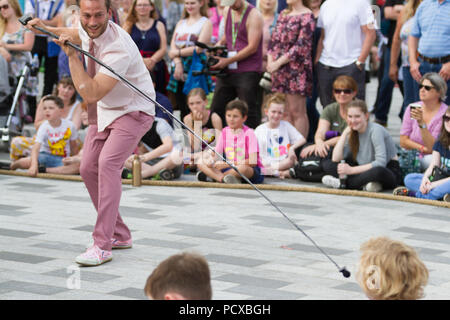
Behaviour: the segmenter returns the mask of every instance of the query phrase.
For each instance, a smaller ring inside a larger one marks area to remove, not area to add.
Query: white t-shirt
[[[61,123],[60,126],[55,128],[50,125],[48,121],[43,122],[39,128],[37,132],[36,138],[36,142],[41,144],[40,152],[45,152],[62,157],[66,157],[70,156],[71,151],[70,146],[70,141],[76,140],[78,137],[78,133],[76,129],[74,124],[69,120],[65,119],[61,119]]]
[[[375,19],[371,7],[366,0],[327,0],[321,7],[319,16],[317,26],[324,29],[325,34],[323,42],[323,49],[319,61],[325,65],[340,68],[351,64],[356,61],[360,54],[365,36],[361,29],[361,26],[375,23]]]
[[[279,127],[275,129],[271,129],[268,127],[268,123],[264,123],[258,126],[255,130],[255,134],[258,140],[261,159],[264,165],[285,159],[288,155],[289,148],[299,140],[303,138],[302,134],[293,126],[288,122],[281,119]]]

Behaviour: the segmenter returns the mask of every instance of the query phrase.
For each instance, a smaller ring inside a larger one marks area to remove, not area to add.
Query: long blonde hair
[[[133,0],[132,4],[129,10],[129,12],[123,25],[123,29],[129,33],[131,34],[132,26],[138,22],[138,20],[135,9],[136,8],[137,0]],[[150,13],[150,18],[152,18],[155,20],[155,24],[158,19],[159,19],[159,15],[155,5],[154,0],[148,0],[149,4],[154,7],[153,8],[153,9]]]
[[[408,0],[407,3],[404,8],[403,21],[402,21],[403,23],[414,16],[418,7],[422,1],[423,0]]]
[[[386,237],[371,238],[361,246],[361,255],[359,268],[357,274],[357,280],[364,291],[369,298],[379,300],[406,300],[419,299],[424,296],[424,288],[428,281],[429,274],[425,265],[420,259],[416,251],[411,247],[402,242],[392,240]]]
[[[8,0],[8,4],[11,6],[15,13],[18,18],[20,18],[22,15],[22,11],[20,6],[17,0]],[[7,21],[5,20],[1,14],[0,15],[0,38],[2,38],[5,32],[6,26]]]

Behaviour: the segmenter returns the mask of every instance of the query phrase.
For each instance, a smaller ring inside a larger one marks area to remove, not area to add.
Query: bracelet
[[[422,144],[419,149],[420,153],[424,153],[424,150],[425,148]]]
[[[180,48],[178,52],[180,54],[177,56],[181,57],[181,50]]]

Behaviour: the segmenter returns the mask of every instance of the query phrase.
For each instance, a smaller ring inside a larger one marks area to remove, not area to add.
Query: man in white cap
[[[223,15],[225,22],[225,31],[223,36],[218,43],[218,45],[226,45],[228,52],[228,57],[217,57],[220,61],[211,68],[216,69],[226,69],[226,76],[217,77],[216,87],[212,103],[212,110],[220,115],[225,124],[225,107],[227,103],[237,97],[247,103],[249,108],[248,119],[246,123],[249,127],[255,128],[259,125],[261,116],[257,102],[257,94],[259,90],[259,82],[262,70],[262,48],[263,18],[259,11],[251,4],[244,0],[221,0],[221,4],[225,7]]]

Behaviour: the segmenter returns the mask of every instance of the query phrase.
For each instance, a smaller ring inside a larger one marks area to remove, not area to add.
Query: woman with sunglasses
[[[315,144],[311,144],[303,148],[300,154],[301,159],[313,155],[318,156],[322,158],[326,158],[332,155],[330,151],[336,144],[339,138],[340,134],[344,131],[347,126],[346,117],[348,104],[356,97],[357,91],[357,83],[352,77],[343,75],[338,77],[333,83],[333,97],[337,101],[325,107],[320,117],[314,139]]]
[[[442,117],[446,111],[448,106],[444,102],[447,89],[447,83],[436,73],[426,73],[422,78],[420,82],[420,101],[409,105],[405,111],[400,132],[400,146],[405,149],[415,153],[418,150],[421,167],[421,171],[425,170],[431,162],[432,158],[432,148],[439,134],[442,124]]]
[[[167,49],[166,30],[164,24],[159,19],[159,15],[153,0],[134,0],[132,4],[125,22],[123,28],[130,34],[140,51],[147,69],[155,74],[155,90],[166,95],[166,88],[169,75],[164,59]]]
[[[442,199],[447,202],[450,202],[450,107],[447,107],[446,111],[441,118],[443,122],[438,139],[433,146],[432,151],[432,159],[430,164],[424,174],[416,173],[408,174],[405,178],[405,187],[399,187],[395,189],[393,193],[394,195],[413,196],[420,198],[435,200]],[[436,167],[440,168],[446,177],[440,179],[436,179],[434,169]]]

